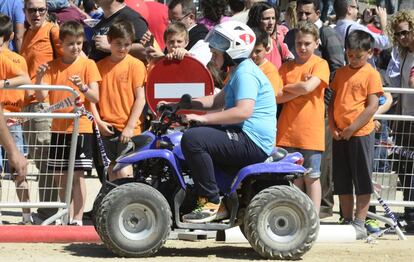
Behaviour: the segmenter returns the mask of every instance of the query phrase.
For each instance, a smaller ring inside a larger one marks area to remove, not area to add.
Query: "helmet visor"
[[[230,40],[226,37],[214,30],[213,30],[209,32],[205,39],[205,41],[209,43],[209,47],[220,51],[224,53],[225,52],[230,48]]]

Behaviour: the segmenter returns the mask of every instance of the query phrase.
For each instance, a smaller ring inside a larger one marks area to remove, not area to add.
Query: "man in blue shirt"
[[[0,2],[0,12],[10,17],[13,22],[13,26],[14,38],[10,43],[9,49],[16,52],[19,52],[21,47],[23,36],[25,29],[24,27],[25,17],[23,10],[23,0],[5,0]]]
[[[381,34],[377,34],[372,32],[365,26],[357,22],[358,11],[359,9],[357,0],[335,0],[334,5],[334,9],[337,17],[337,21],[336,25],[334,29],[337,33],[341,41],[344,45],[346,39],[350,32],[357,30],[361,30],[367,32],[375,39],[374,48],[381,50],[391,47],[391,42],[387,35]],[[385,30],[387,22],[387,16],[386,11],[383,7],[378,7],[378,15],[380,19],[381,29]]]

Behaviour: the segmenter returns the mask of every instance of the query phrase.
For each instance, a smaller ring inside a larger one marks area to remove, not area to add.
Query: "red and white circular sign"
[[[164,58],[157,62],[153,68],[149,73],[146,86],[146,99],[151,111],[155,113],[157,105],[160,101],[173,102],[179,102],[181,97],[185,94],[189,94],[193,98],[201,97],[205,96],[212,95],[214,91],[214,84],[210,73],[204,65],[196,59],[186,55],[183,60],[169,60]],[[190,112],[186,110],[186,113]]]

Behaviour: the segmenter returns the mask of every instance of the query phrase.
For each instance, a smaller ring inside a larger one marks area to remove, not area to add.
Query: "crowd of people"
[[[378,222],[367,218],[370,199],[373,188],[371,176],[373,172],[390,168],[377,160],[382,153],[374,149],[374,145],[389,137],[384,133],[392,127],[385,121],[373,121],[374,114],[389,112],[406,115],[414,115],[412,95],[393,96],[383,91],[384,86],[414,88],[414,11],[407,1],[378,1],[360,12],[358,0],[308,0],[286,1],[236,0],[200,0],[198,6],[191,0],[170,0],[167,5],[149,0],[8,0],[0,3],[0,101],[5,112],[38,112],[69,97],[62,91],[24,91],[3,89],[24,84],[45,84],[70,86],[79,93],[80,100],[95,118],[109,159],[113,161],[124,151],[132,137],[144,131],[145,103],[145,81],[153,66],[160,58],[175,59],[191,56],[203,63],[212,74],[217,91],[213,96],[192,101],[191,106],[196,109],[214,109],[213,113],[202,116],[186,115],[187,120],[196,120],[207,126],[187,131],[183,139],[183,152],[189,160],[191,170],[198,170],[196,180],[199,196],[199,208],[183,217],[194,223],[217,219],[221,201],[211,168],[211,162],[227,159],[239,167],[266,159],[274,145],[284,147],[290,152],[301,152],[304,157],[304,166],[312,171],[303,178],[295,180],[295,185],[308,194],[321,218],[332,216],[333,194],[339,195],[342,223],[351,223],[356,229],[358,239],[366,238],[367,234],[380,231]],[[73,131],[73,122],[57,119],[37,119],[9,126],[20,153],[12,146],[1,121],[1,139],[11,166],[19,170],[14,179],[20,201],[29,201],[28,185],[24,175],[22,155],[34,161],[40,173],[60,170],[52,176],[39,176],[39,201],[63,201],[68,162],[70,136]],[[96,155],[92,124],[85,116],[80,121],[72,195],[71,225],[82,225],[86,193],[84,174],[95,166],[99,174],[102,165]],[[107,174],[110,181],[133,175],[130,166],[114,173],[111,165]],[[404,184],[404,201],[414,201],[412,191],[414,180],[400,177]],[[414,208],[405,208],[406,231],[414,231]],[[39,207],[37,214],[44,218],[51,217],[57,210]],[[31,209],[22,210],[23,224],[32,224]],[[411,139],[396,137],[396,144],[411,148]],[[407,164],[395,170],[402,174],[413,172],[412,164]],[[396,127],[410,136],[411,126]],[[252,37],[253,41],[238,35],[239,30]],[[63,188],[58,192],[51,190],[57,183]],[[266,130],[260,128],[257,121],[266,122]],[[231,147],[238,152],[225,157]],[[233,144],[231,137],[237,137],[238,147]],[[70,112],[74,108],[68,107],[58,112]]]

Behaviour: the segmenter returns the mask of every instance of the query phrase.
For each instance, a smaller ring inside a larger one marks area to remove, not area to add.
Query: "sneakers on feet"
[[[229,213],[223,201],[220,204],[215,220],[223,220],[228,218],[229,217]]]
[[[373,234],[377,233],[381,231],[378,220],[373,219],[369,219],[365,221],[365,227],[367,231],[369,234]]]
[[[17,224],[19,225],[35,225],[34,221],[33,220],[31,221],[22,221]]]
[[[82,226],[82,225],[76,222],[72,222],[67,224],[69,225],[67,226]]]
[[[197,207],[191,212],[183,216],[183,220],[184,222],[193,223],[203,223],[210,222],[216,219],[217,214],[220,206],[220,204],[216,204],[214,203],[208,202],[208,199],[203,197],[199,197],[197,203]]]
[[[351,221],[346,219],[342,217],[341,217],[338,222],[338,224],[343,225],[347,225],[351,224]]]
[[[351,221],[351,224],[354,228],[356,232],[356,239],[358,240],[362,240],[366,239],[368,235],[367,236],[367,231],[365,227],[363,226],[365,225],[361,225],[357,224],[353,221],[352,223]]]

